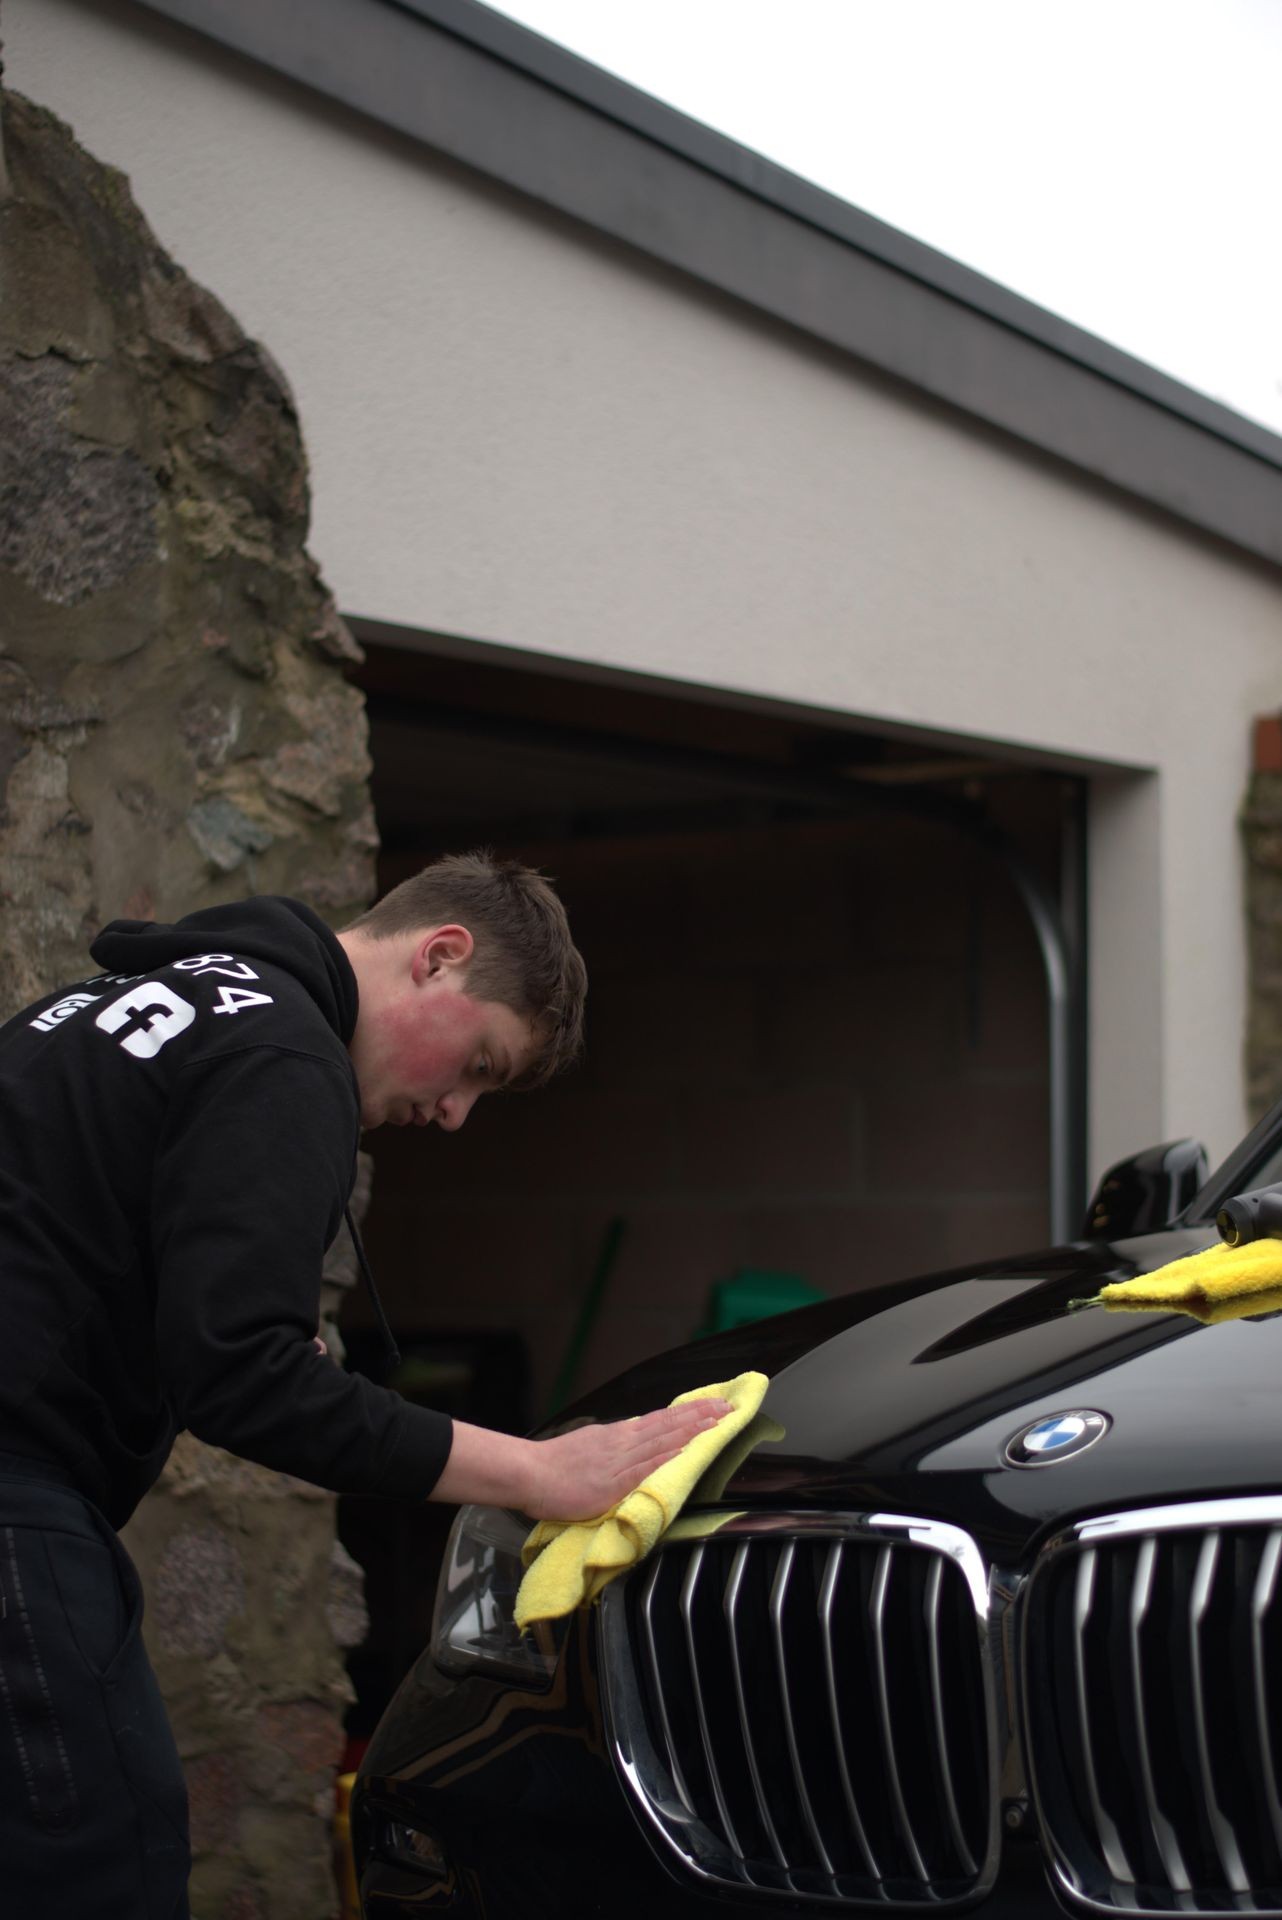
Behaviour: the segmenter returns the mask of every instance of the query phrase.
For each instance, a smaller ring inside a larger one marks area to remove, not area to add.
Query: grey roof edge
[[[1282,437],[1047,309],[636,88],[476,0],[383,0],[459,37],[631,128],[750,194],[838,238],[931,287],[1178,412],[1282,467]]]
[[[133,0],[410,138],[681,271],[1268,561],[1282,564],[1282,438],[618,80],[473,0]]]

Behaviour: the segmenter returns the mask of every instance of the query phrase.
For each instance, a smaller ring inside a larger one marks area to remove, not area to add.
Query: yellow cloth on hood
[[[748,1424],[718,1455],[696,1484],[692,1494],[702,1503],[720,1499],[727,1485],[751,1452],[762,1443],[776,1443],[786,1438],[786,1429],[769,1415],[759,1411]],[[709,1538],[732,1520],[744,1517],[746,1510],[722,1511],[680,1514],[663,1533],[664,1542],[693,1541]]]
[[[522,1630],[539,1620],[558,1618],[595,1600],[610,1581],[645,1557],[678,1514],[693,1489],[716,1458],[755,1417],[769,1384],[766,1375],[748,1371],[729,1381],[697,1388],[676,1397],[670,1405],[720,1396],[732,1407],[713,1427],[699,1433],[674,1458],[664,1463],[605,1514],[585,1522],[539,1521],[527,1538],[522,1555],[526,1570],[515,1603],[515,1621]]]
[[[1264,1292],[1211,1302],[1200,1299],[1177,1302],[1158,1303],[1149,1301],[1108,1300],[1100,1303],[1107,1313],[1178,1313],[1195,1319],[1204,1325],[1214,1325],[1245,1318],[1261,1318],[1282,1312],[1282,1286]]]
[[[1106,1284],[1097,1297],[1104,1306],[1186,1311],[1201,1319],[1210,1319],[1215,1310],[1231,1302],[1238,1311],[1223,1318],[1270,1310],[1264,1298],[1282,1287],[1282,1241],[1265,1238],[1234,1247],[1219,1244],[1127,1281]]]

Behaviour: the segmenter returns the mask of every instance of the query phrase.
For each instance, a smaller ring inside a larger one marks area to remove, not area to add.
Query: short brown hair
[[[467,928],[475,943],[466,978],[466,991],[475,999],[499,1002],[530,1019],[541,1041],[534,1061],[517,1083],[524,1088],[541,1084],[579,1057],[582,1047],[587,974],[582,958],[574,945],[564,907],[547,876],[514,860],[498,858],[488,848],[440,858],[394,888],[350,926],[370,939],[382,939],[454,922]]]

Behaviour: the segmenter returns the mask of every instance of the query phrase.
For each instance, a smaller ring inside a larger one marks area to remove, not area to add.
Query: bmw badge
[[[1015,1467],[1046,1467],[1084,1452],[1104,1436],[1111,1423],[1108,1414],[1088,1409],[1073,1409],[1045,1416],[1022,1428],[1007,1441],[1003,1455],[1006,1464]]]

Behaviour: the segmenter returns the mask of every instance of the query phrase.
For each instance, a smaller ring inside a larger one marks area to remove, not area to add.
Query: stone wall
[[[1245,852],[1250,980],[1246,1070],[1250,1115],[1253,1122],[1282,1097],[1282,714],[1263,716],[1256,722],[1253,772],[1241,818]]]
[[[0,173],[0,1009],[6,1015],[52,985],[87,973],[90,934],[112,916],[165,918],[254,892],[290,891],[339,921],[372,897],[374,840],[363,702],[340,671],[358,653],[305,549],[309,499],[299,423],[282,374],[211,294],[192,283],[149,233],[122,175],[87,155],[54,117],[10,92],[2,104],[7,171]],[[148,1636],[191,1781],[196,1858],[192,1905],[201,1920],[319,1920],[335,1910],[327,1837],[346,1683],[337,1644],[361,1636],[360,1584],[335,1555],[330,1498],[186,1440],[127,1533],[149,1591]]]

